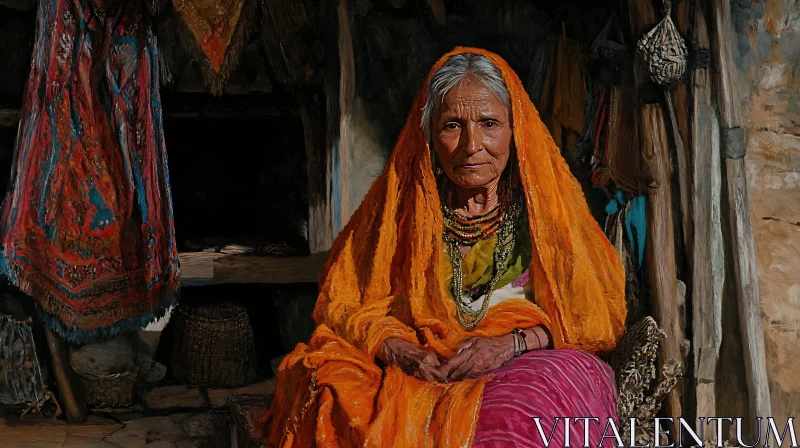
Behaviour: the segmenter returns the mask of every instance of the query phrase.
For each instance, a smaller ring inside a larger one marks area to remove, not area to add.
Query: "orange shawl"
[[[272,407],[262,420],[267,446],[294,447],[463,447],[471,444],[486,378],[449,384],[429,383],[407,376],[394,366],[383,369],[376,364],[374,355],[386,337],[399,337],[449,358],[460,341],[471,336],[494,336],[508,333],[511,329],[543,325],[551,331],[556,348],[572,348],[595,352],[611,349],[625,331],[624,272],[619,258],[590,213],[580,187],[570,171],[515,73],[502,58],[485,50],[459,47],[439,60],[430,71],[429,78],[452,54],[475,53],[487,56],[502,72],[511,97],[514,138],[529,217],[532,246],[531,276],[537,304],[521,299],[508,300],[491,307],[483,321],[472,331],[465,331],[455,319],[456,310],[444,284],[441,264],[443,220],[428,147],[419,125],[427,90],[427,81],[417,96],[410,115],[386,167],[335,242],[321,278],[321,292],[313,315],[319,326],[308,344],[301,344],[280,364]]]

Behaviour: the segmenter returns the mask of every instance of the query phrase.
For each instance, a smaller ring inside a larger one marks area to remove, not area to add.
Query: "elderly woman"
[[[479,49],[457,48],[433,66],[386,168],[337,239],[321,279],[321,291],[314,314],[318,327],[308,344],[300,344],[280,365],[272,407],[262,419],[267,447],[435,447],[544,446],[535,418],[539,416],[544,435],[555,445],[583,444],[584,430],[580,423],[565,427],[560,417],[596,417],[601,421],[589,423],[590,444],[597,447],[608,419],[616,419],[613,371],[593,354],[613,347],[625,329],[624,276],[620,260],[591,215],[581,191],[514,72],[499,56]]]

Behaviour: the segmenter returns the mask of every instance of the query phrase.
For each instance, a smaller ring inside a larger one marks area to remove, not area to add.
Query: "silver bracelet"
[[[527,351],[527,343],[525,339],[525,335],[523,331],[517,328],[512,329],[512,334],[514,341],[514,356],[517,357]]]

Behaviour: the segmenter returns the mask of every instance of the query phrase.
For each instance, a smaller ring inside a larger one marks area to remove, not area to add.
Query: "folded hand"
[[[386,364],[397,366],[407,374],[425,381],[444,381],[445,377],[439,369],[440,363],[439,359],[435,353],[420,348],[413,344],[401,339],[395,338],[388,338],[383,344],[378,355]]]
[[[485,338],[474,337],[467,340],[459,347],[458,352],[440,367],[441,374],[451,381],[459,381],[465,379],[476,378],[486,375],[514,357],[514,344],[511,334],[501,336]]]

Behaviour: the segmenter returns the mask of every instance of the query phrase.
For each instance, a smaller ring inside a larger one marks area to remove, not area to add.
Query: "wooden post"
[[[350,18],[349,0],[339,0],[337,9],[338,29],[339,88],[338,95],[339,109],[338,113],[339,127],[338,146],[333,150],[338,152],[338,157],[333,157],[339,166],[334,168],[333,188],[335,198],[338,189],[340,199],[338,203],[334,200],[334,227],[337,234],[346,223],[352,212],[349,202],[348,161],[349,154],[353,150],[351,147],[350,124],[352,116],[355,97],[355,65]]]
[[[678,306],[677,277],[674,247],[675,237],[673,222],[671,184],[671,167],[664,115],[658,96],[661,90],[651,85],[649,101],[643,93],[650,83],[648,70],[641,56],[637,55],[634,70],[634,76],[641,103],[638,114],[639,140],[645,168],[650,178],[647,194],[647,262],[651,287],[651,294],[654,318],[667,336],[659,349],[660,364],[673,360],[684,361],[681,350],[683,339]],[[628,8],[633,39],[637,39],[657,24],[651,1],[628,0]],[[682,388],[680,384],[665,398],[665,413],[676,421],[682,414]]]
[[[86,421],[88,416],[84,401],[78,397],[82,395],[76,392],[80,389],[75,381],[75,374],[71,367],[68,354],[68,348],[64,341],[51,329],[47,328],[45,331],[48,349],[50,353],[51,367],[53,373],[58,387],[58,395],[62,406],[65,412],[65,416],[68,422],[73,423]]]
[[[716,416],[715,381],[719,349],[717,337],[717,327],[720,321],[714,295],[714,273],[720,262],[715,258],[712,241],[716,224],[712,216],[715,198],[720,194],[714,191],[714,149],[712,145],[713,112],[711,102],[711,90],[712,86],[710,68],[698,65],[690,74],[691,96],[691,147],[693,166],[692,214],[693,218],[692,267],[692,292],[694,378],[696,417]],[[704,14],[704,0],[693,0],[693,35],[699,51],[708,51],[709,41],[707,26]],[[715,432],[709,427],[705,427],[705,440],[711,440]]]
[[[734,37],[731,28],[730,4],[728,0],[711,0],[714,29],[714,59],[718,74],[717,78],[721,148],[725,159],[728,195],[726,199],[728,203],[732,246],[735,281],[744,352],[743,357],[746,372],[751,418],[771,416],[772,412],[768,381],[756,261],[744,162],[746,146],[735,68],[733,48]]]
[[[667,114],[669,118],[672,141],[674,145],[675,157],[677,164],[676,170],[678,179],[678,198],[683,244],[684,248],[690,255],[691,251],[692,230],[691,223],[691,195],[690,191],[691,187],[690,167],[682,137],[672,95],[668,90],[665,90],[664,95]]]
[[[298,95],[301,119],[304,131],[309,194],[309,215],[308,238],[310,252],[314,254],[324,252],[329,249],[335,235],[333,230],[330,190],[331,181],[330,174],[330,156],[326,143],[326,128],[324,108],[324,103],[318,94],[308,93]]]
[[[691,148],[689,148],[689,115],[685,112],[690,109],[688,102],[690,97],[688,82],[684,79],[680,79],[672,88],[665,91],[665,100],[675,147],[675,158],[677,171],[679,192],[680,218],[683,243],[683,248],[686,254],[686,259],[691,260],[692,244],[692,167]],[[682,36],[687,36],[687,32],[689,17],[689,4],[695,0],[672,0],[672,8],[674,21]],[[688,322],[686,311],[682,310],[682,327],[685,333]],[[688,71],[692,67],[687,67]]]

